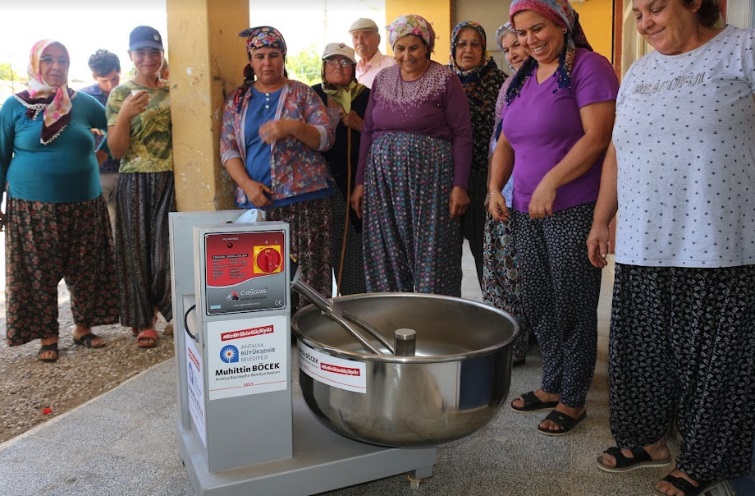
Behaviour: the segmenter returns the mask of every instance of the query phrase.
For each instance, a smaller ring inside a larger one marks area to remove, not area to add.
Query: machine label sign
[[[218,399],[283,390],[287,389],[289,361],[287,354],[287,316],[278,315],[251,319],[209,322],[207,335],[208,357],[208,395],[210,401]]]
[[[300,369],[315,380],[333,387],[363,394],[366,393],[366,363],[337,358],[320,352],[306,345],[302,342],[298,342]]]

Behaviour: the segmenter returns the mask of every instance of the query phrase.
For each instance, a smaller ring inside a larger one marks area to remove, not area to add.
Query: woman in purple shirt
[[[467,190],[472,151],[472,129],[468,101],[458,77],[448,68],[430,60],[435,40],[434,30],[425,19],[416,15],[406,15],[398,18],[387,28],[397,64],[378,73],[373,84],[361,138],[359,163],[351,205],[363,221],[366,283],[368,291],[396,291],[432,293],[456,296],[461,295],[461,231],[459,219],[469,205]]]
[[[500,221],[510,217],[522,275],[521,298],[524,312],[535,333],[543,358],[543,379],[540,389],[524,394],[510,404],[514,410],[524,412],[555,408],[538,426],[538,431],[547,435],[567,434],[586,417],[585,399],[594,371],[597,337],[597,312],[601,275],[589,262],[584,247],[590,228],[599,185],[602,160],[611,138],[618,82],[610,63],[603,57],[592,52],[573,9],[566,0],[513,0],[510,15],[521,44],[530,57],[512,78],[502,112],[503,126],[491,165],[489,213]],[[512,172],[514,184],[513,204],[510,214],[501,192]]]

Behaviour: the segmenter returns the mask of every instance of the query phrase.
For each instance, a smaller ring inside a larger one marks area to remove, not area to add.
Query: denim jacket
[[[295,138],[291,137],[275,141],[271,146],[271,174],[274,199],[281,199],[330,188],[332,181],[326,162],[320,151],[327,151],[335,140],[335,131],[331,125],[327,109],[315,92],[309,86],[296,81],[288,80],[284,87],[276,110],[275,119],[291,119],[302,120],[318,129],[320,136],[318,151],[313,150]],[[245,117],[250,99],[253,93],[250,87],[241,98],[241,105],[237,105],[242,88],[237,88],[226,101],[224,106],[220,142],[221,163],[233,158],[239,158],[246,164],[244,136]],[[246,196],[241,188],[237,188],[236,203],[241,204],[246,203]]]

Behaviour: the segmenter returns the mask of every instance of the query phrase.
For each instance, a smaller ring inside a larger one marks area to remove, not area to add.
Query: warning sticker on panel
[[[317,351],[299,341],[299,361],[300,369],[315,380],[333,387],[359,393],[366,393],[366,364],[361,362],[337,358]]]

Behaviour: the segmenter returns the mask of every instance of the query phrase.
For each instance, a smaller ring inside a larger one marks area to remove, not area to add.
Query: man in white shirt
[[[352,41],[356,52],[360,59],[356,66],[356,77],[359,82],[370,88],[376,75],[379,71],[396,63],[393,58],[383,55],[378,48],[381,40],[377,24],[373,20],[366,18],[360,18],[349,27],[349,32],[352,36]]]

